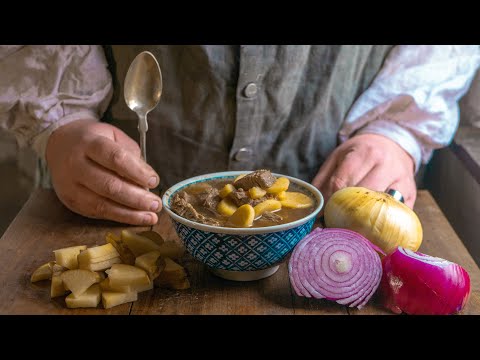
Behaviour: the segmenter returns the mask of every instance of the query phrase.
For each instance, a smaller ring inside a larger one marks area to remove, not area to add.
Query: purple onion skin
[[[466,306],[471,290],[470,278],[466,270],[457,264],[438,258],[434,258],[418,252],[411,252],[411,256],[400,247],[382,260],[383,274],[380,286],[380,292],[385,307],[396,313],[406,313],[412,315],[450,315],[460,312]]]

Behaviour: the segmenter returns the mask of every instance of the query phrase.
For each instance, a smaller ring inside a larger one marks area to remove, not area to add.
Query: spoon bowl
[[[138,129],[140,133],[140,144],[142,156],[146,162],[146,133],[148,129],[147,114],[157,106],[161,97],[163,85],[161,70],[159,65],[154,55],[148,51],[144,51],[136,56],[129,68],[124,83],[124,95],[125,101],[128,107],[138,115]]]

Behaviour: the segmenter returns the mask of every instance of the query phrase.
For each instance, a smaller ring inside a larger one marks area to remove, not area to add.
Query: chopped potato
[[[76,269],[74,270],[68,270],[61,274],[61,278],[63,282],[65,289],[72,292],[73,296],[77,297],[85,292],[89,287],[97,282],[97,274],[92,271],[81,269]]]
[[[102,295],[102,303],[104,308],[106,309],[123,304],[129,302],[137,301],[138,300],[138,296],[137,292],[122,293],[120,292],[103,292]]]
[[[125,293],[134,292],[141,293],[139,292],[147,291],[153,289],[154,285],[153,281],[146,282],[142,284],[138,285],[132,285],[112,286],[109,279],[110,278],[107,278],[100,283],[100,288],[101,286],[102,291],[119,292]]]
[[[130,292],[132,291],[130,286],[128,285],[116,286],[112,286],[110,282],[110,280],[108,277],[101,282],[100,281],[100,286],[102,290],[102,291],[117,292],[126,292],[124,293]]]
[[[140,268],[146,271],[150,279],[152,280],[156,278],[166,266],[165,261],[161,256],[160,258],[160,253],[158,250],[154,250],[154,251],[144,254],[136,258],[135,262],[135,266]]]
[[[100,283],[102,281],[106,278],[105,273],[102,271],[96,271],[95,273],[96,279],[96,283]]]
[[[154,288],[154,283],[152,280],[147,284],[138,285],[134,286],[131,286],[132,291],[136,291],[138,293],[146,291],[151,290]]]
[[[128,230],[122,230],[121,235],[122,240],[130,250],[131,250],[135,257],[137,257],[145,253],[155,250],[159,250],[160,246],[153,241],[143,236],[138,235]]]
[[[277,194],[276,195],[277,199],[280,200],[285,200],[286,198],[286,191],[282,191]]]
[[[47,280],[52,278],[52,273],[53,273],[52,269],[55,263],[52,261],[42,265],[35,270],[31,277],[31,282],[35,282],[43,280]]]
[[[186,269],[173,260],[169,258],[165,258],[165,262],[166,264],[164,270],[167,273],[177,272],[181,271],[183,273],[181,274],[186,274],[185,270]]]
[[[227,216],[231,216],[238,208],[230,199],[226,198],[220,201],[217,206],[217,211],[222,215]]]
[[[64,267],[59,265],[54,262],[54,265],[52,267],[52,275],[56,274],[57,273],[61,273],[67,270],[68,270],[68,269]]]
[[[177,281],[172,281],[166,285],[168,287],[175,290],[182,290],[189,289],[191,286],[188,278],[186,277],[182,279]]]
[[[78,269],[78,262],[77,257],[79,253],[87,248],[84,244],[81,246],[77,246],[59,249],[54,251],[56,264],[60,265],[68,269]]]
[[[106,241],[114,246],[118,252],[123,263],[131,265],[133,265],[135,261],[135,256],[122,240],[122,239],[114,234],[109,232],[106,236]]]
[[[67,291],[64,286],[61,276],[61,272],[57,272],[52,275],[51,284],[51,298],[57,297],[65,295]]]
[[[93,308],[97,307],[101,300],[101,290],[99,284],[94,284],[83,293],[79,296],[75,297],[73,293],[69,295],[65,298],[66,306],[69,308]]]
[[[162,244],[158,250],[159,251],[161,256],[164,257],[168,257],[174,259],[179,259],[183,256],[185,252],[185,248],[180,244],[176,242],[172,241],[168,241],[163,244]]]
[[[200,183],[193,184],[191,185],[190,190],[192,194],[198,194],[206,192],[211,189],[211,185],[205,182],[198,182]]]
[[[67,308],[96,308],[101,300],[105,309],[110,308],[127,302],[136,301],[140,292],[152,290],[154,286],[154,279],[160,287],[180,290],[189,288],[190,284],[186,270],[171,258],[178,259],[184,255],[185,249],[182,244],[172,241],[165,241],[158,233],[151,231],[143,232],[136,234],[128,230],[123,230],[121,238],[112,233],[107,233],[106,238],[107,244],[93,247],[78,246],[54,250],[56,261],[51,261],[37,268],[31,275],[31,282],[51,279],[50,294],[52,298],[68,295],[65,300]],[[132,264],[122,263],[124,259]],[[141,254],[135,258],[134,253]],[[165,269],[169,270],[163,274]],[[129,244],[134,250],[130,249]]]
[[[96,263],[108,260],[120,256],[118,252],[115,248],[111,243],[107,243],[107,244],[99,246],[89,248],[80,252],[78,256],[78,263]]]
[[[144,270],[134,266],[122,264],[114,264],[110,269],[106,271],[110,280],[110,284],[113,286],[117,286],[128,285],[133,286],[149,284],[150,280],[147,273]]]
[[[258,204],[253,208],[255,217],[256,218],[260,217],[263,213],[267,211],[272,212],[282,209],[282,205],[280,201],[272,199],[268,199]]]
[[[230,193],[236,190],[234,186],[231,184],[227,184],[219,191],[219,195],[222,199],[227,197]]]
[[[80,263],[78,268],[93,271],[102,271],[110,268],[113,264],[117,264],[122,262],[120,257],[116,257],[116,258],[111,259],[97,263],[86,263],[88,264]]]
[[[279,193],[288,189],[290,183],[289,179],[284,177],[281,177],[277,179],[273,185],[266,190],[268,194],[275,194]]]
[[[145,231],[137,233],[139,235],[147,238],[151,240],[157,244],[157,245],[161,246],[165,241],[161,235],[158,232],[154,231]]]
[[[190,284],[187,277],[187,273],[185,269],[180,265],[169,258],[165,258],[166,265],[164,269],[160,274],[155,280],[155,284],[159,287],[166,287],[178,290],[190,288]]]
[[[248,190],[248,194],[249,193],[251,199],[259,199],[263,197],[267,192],[266,190],[262,189],[259,187],[253,187]]]
[[[246,204],[241,206],[236,210],[234,214],[230,216],[228,221],[233,225],[237,227],[248,227],[252,226],[254,220],[255,214],[254,208],[250,205]]]
[[[304,194],[297,192],[287,192],[285,193],[286,199],[280,201],[283,207],[288,208],[306,208],[314,206],[314,202],[311,198]]]

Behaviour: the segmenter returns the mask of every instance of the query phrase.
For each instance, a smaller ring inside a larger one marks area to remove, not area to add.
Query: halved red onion
[[[376,251],[384,254],[382,250],[374,245],[361,235],[351,230],[331,228],[327,229],[316,228],[309,234],[295,247],[288,264],[290,281],[296,294],[300,296],[331,300],[343,305],[356,306],[360,309],[367,303],[379,286],[382,275],[382,267],[380,258]]]
[[[399,247],[395,251],[383,259],[383,274],[381,285],[381,293],[384,301],[384,305],[395,313],[400,313],[430,315],[449,315],[461,311],[467,303],[471,289],[469,276],[466,270],[459,265],[449,261]]]

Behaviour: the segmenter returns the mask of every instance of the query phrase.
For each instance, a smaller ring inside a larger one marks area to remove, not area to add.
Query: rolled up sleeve
[[[452,141],[459,122],[459,110],[458,101],[467,91],[476,71],[480,65],[480,46],[450,45],[402,45],[394,48],[387,58],[382,68],[370,86],[353,105],[339,132],[340,141],[344,141],[357,134],[374,133],[388,137],[404,148],[414,159],[417,172],[422,163],[428,162],[434,150],[447,145]]]
[[[50,134],[57,128],[70,122],[82,119],[90,119],[99,120],[107,108],[112,96],[112,84],[110,72],[101,46],[93,45],[67,45],[63,46],[46,45],[42,46],[0,46],[0,127],[13,133],[16,137],[19,146],[31,146],[42,159],[45,155],[45,150]]]

